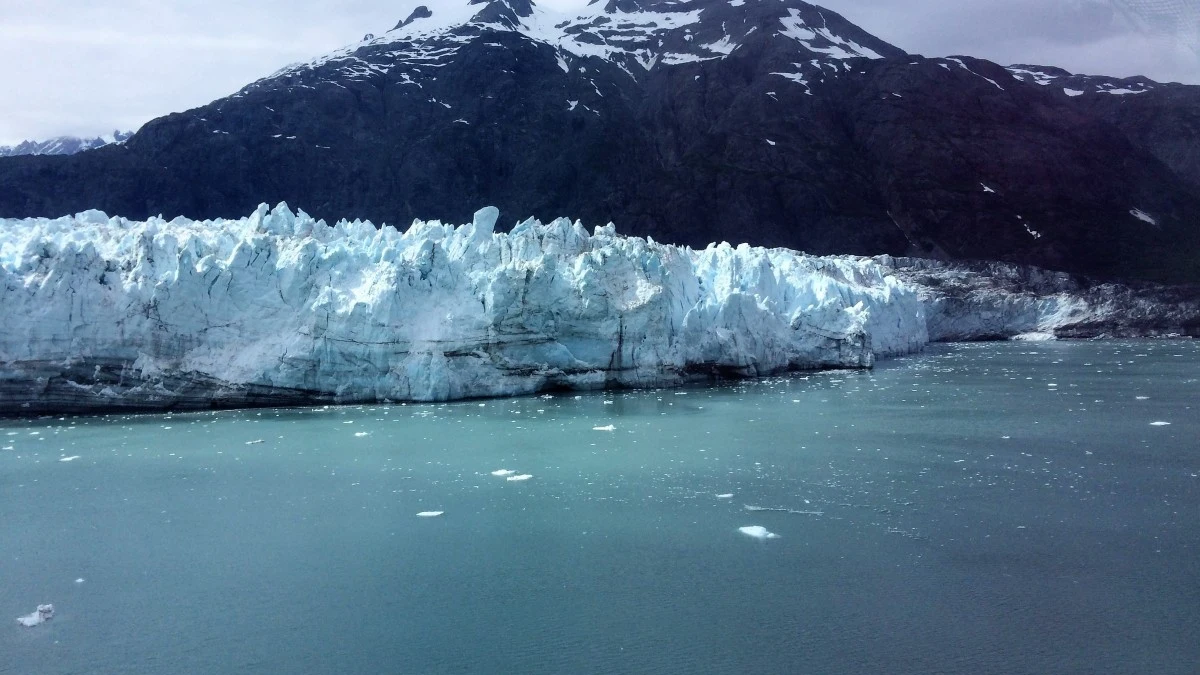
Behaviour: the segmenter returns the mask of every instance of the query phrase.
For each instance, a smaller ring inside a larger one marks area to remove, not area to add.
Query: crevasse
[[[118,404],[156,407],[311,401],[441,400],[534,393],[543,390],[674,385],[715,375],[750,377],[795,369],[871,366],[877,357],[918,351],[928,340],[924,308],[914,289],[869,258],[808,256],[792,251],[720,244],[699,251],[616,234],[612,224],[587,232],[579,222],[526,220],[507,233],[494,232],[498,210],[485,207],[465,226],[417,221],[405,232],[358,221],[327,225],[281,204],[273,210],[262,204],[248,219],[204,221],[152,219],[138,223],[92,211],[63,219],[0,220],[0,301],[7,319],[0,323],[0,393],[5,406],[104,407]]]

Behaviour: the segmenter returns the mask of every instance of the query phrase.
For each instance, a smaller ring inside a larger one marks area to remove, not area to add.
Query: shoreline
[[[31,420],[61,417],[88,417],[206,413],[276,409],[314,409],[331,407],[382,406],[423,406],[504,400],[552,395],[584,395],[601,393],[655,390],[706,389],[771,379],[820,375],[844,372],[869,372],[877,366],[884,366],[900,358],[919,357],[925,354],[923,350],[881,359],[870,368],[839,368],[795,369],[744,377],[726,375],[698,376],[673,383],[648,384],[644,386],[605,386],[578,389],[550,388],[535,391],[493,396],[469,396],[451,399],[425,400],[358,399],[340,400],[317,393],[306,398],[300,394],[268,398],[271,394],[260,394],[262,398],[253,402],[236,398],[196,400],[195,404],[175,401],[158,405],[152,401],[129,403],[85,403],[56,408],[41,408],[30,404],[28,408],[14,408],[0,403],[0,420]],[[925,348],[933,347],[989,343],[1017,343],[1034,346],[1050,343],[1147,341],[1170,341],[1189,342],[1200,338],[1195,335],[1165,334],[1159,335],[1074,337],[1033,341],[1010,338],[964,340],[929,342]]]

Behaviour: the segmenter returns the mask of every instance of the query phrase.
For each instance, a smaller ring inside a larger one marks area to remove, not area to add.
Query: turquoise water
[[[1142,342],[947,345],[864,372],[823,373],[705,389],[643,391],[420,405],[0,421],[0,673],[61,673],[1194,673],[1200,671],[1200,342]],[[11,620],[49,601],[58,613],[48,624],[25,630]],[[762,526],[780,538],[760,540],[738,532],[742,526]],[[490,474],[503,469],[533,476],[521,482]]]

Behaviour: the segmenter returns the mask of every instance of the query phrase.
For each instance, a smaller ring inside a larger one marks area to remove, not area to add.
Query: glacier
[[[929,340],[939,342],[1020,339],[1037,341],[1070,338],[1200,337],[1200,287],[1100,281],[1066,273],[997,261],[946,261],[881,256],[875,259],[898,276],[906,285],[915,288],[925,307]]]
[[[462,227],[416,220],[405,232],[356,220],[329,226],[282,204],[236,220],[150,219],[140,223],[94,211],[56,219],[0,220],[0,301],[7,319],[0,324],[0,410],[19,413],[107,408],[151,409],[324,402],[433,401],[578,389],[669,386],[719,377],[754,377],[798,369],[871,367],[876,358],[919,351],[928,341],[924,307],[915,290],[871,258],[807,256],[793,251],[721,244],[695,250],[617,234],[612,223],[589,232],[578,222],[525,220],[506,233],[494,231],[499,211],[488,206]]]
[[[406,232],[357,220],[330,226],[282,203],[273,209],[264,204],[246,219],[201,221],[154,218],[141,222],[90,211],[58,219],[0,219],[0,414],[403,401],[438,401],[568,390],[665,386],[824,368],[871,368],[877,359],[916,352],[932,341],[1181,334],[1200,334],[1200,300],[1194,291],[1090,283],[1069,275],[1002,263],[953,263],[909,258],[806,255],[800,252],[721,243],[697,250],[617,234],[612,223],[589,231],[564,217],[545,224],[531,218],[504,232],[496,232],[497,209],[485,207],[465,226],[415,220]]]

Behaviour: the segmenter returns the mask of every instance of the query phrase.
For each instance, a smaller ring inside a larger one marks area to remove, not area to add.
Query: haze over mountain
[[[687,245],[729,240],[827,253],[893,254],[1005,260],[1097,275],[1185,281],[1200,279],[1200,87],[1076,75],[1046,66],[1005,67],[967,57],[927,60],[880,40],[835,13],[797,0],[608,1],[594,3],[579,15],[553,13],[524,0],[440,4],[402,17],[395,29],[307,63],[287,68],[207,106],[153,120],[125,144],[69,157],[25,157],[0,160],[0,216],[60,215],[93,207],[135,218],[159,213],[195,217],[242,217],[262,201],[283,201],[330,220],[345,216],[404,224],[416,217],[463,221],[484,204],[498,205],[507,224],[533,214],[546,218],[568,214],[590,222],[615,221],[622,231]]]
[[[12,146],[0,146],[0,157],[6,157],[24,155],[69,155],[116,143],[122,143],[132,136],[133,132],[115,131],[108,135],[91,138],[82,138],[70,136],[63,136],[40,141],[36,140],[27,140]]]

